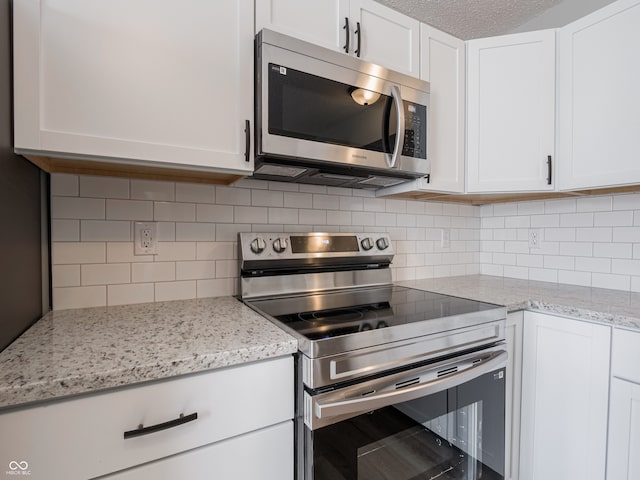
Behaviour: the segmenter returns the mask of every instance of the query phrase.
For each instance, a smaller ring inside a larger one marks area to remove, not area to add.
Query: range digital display
[[[356,236],[290,236],[292,253],[316,253],[359,252],[359,245]]]

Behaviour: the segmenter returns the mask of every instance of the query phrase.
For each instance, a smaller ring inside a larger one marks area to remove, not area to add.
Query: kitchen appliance
[[[268,30],[264,28],[256,37],[256,164],[254,178],[292,182],[374,189],[397,184],[429,174],[427,147],[429,92],[428,83],[346,55]]]
[[[296,337],[300,346],[297,360],[296,467],[298,480],[415,479],[504,479],[506,349],[504,345],[506,314],[505,307],[395,285],[391,282],[392,242],[387,233],[239,233],[241,264],[240,290],[243,301]]]

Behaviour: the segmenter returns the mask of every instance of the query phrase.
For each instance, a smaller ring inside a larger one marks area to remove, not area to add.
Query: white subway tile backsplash
[[[131,267],[129,263],[124,263],[120,264],[91,264],[81,265],[81,285],[93,285],[123,284],[131,282]]]
[[[229,205],[220,205],[198,204],[196,206],[196,221],[199,222],[226,223],[232,223],[234,220],[234,207]]]
[[[216,277],[216,262],[212,260],[208,260],[206,261],[200,261],[178,262],[176,264],[176,280],[187,280],[210,279]]]
[[[56,174],[51,176],[50,192],[52,196],[79,196],[79,178],[77,175],[65,174]]]
[[[91,220],[80,220],[80,238],[82,242],[108,241],[112,241],[116,242],[121,241],[125,242],[132,241],[132,229],[131,222],[127,221],[113,221]]]
[[[497,217],[502,216],[502,217],[507,216],[513,216],[518,214],[518,209],[516,203],[498,203],[494,205],[493,211],[493,215]]]
[[[504,276],[512,278],[527,280],[529,274],[529,270],[527,267],[515,266],[504,266]]]
[[[537,215],[545,213],[545,206],[544,201],[533,201],[529,202],[518,202],[517,207],[518,215]]]
[[[175,188],[175,198],[176,202],[191,203],[212,204],[215,203],[215,186],[206,184],[182,183],[176,183]]]
[[[299,209],[299,218],[298,222],[301,224],[314,225],[326,225],[327,221],[327,211],[322,210]],[[375,218],[373,223],[375,225]]]
[[[106,245],[106,259],[107,263],[122,263],[145,262],[152,262],[154,259],[153,255],[134,255],[134,246],[133,242],[108,242]],[[100,262],[89,262],[92,263],[102,263]]]
[[[216,271],[215,276],[217,278],[233,278],[237,279],[240,274],[240,265],[239,260],[217,260],[215,267]]]
[[[585,271],[601,273],[611,273],[611,259],[605,258],[583,257],[575,257],[575,271]]]
[[[101,199],[74,197],[57,197],[53,196],[51,200],[51,215],[52,219],[105,219],[105,200]]]
[[[592,256],[593,252],[593,243],[571,242],[559,242],[559,254],[569,256]]]
[[[560,226],[560,214],[550,214],[548,215],[533,215],[530,217],[531,221],[530,224],[531,228],[552,228]]]
[[[64,242],[68,241],[72,242],[76,242],[80,241],[80,220],[58,219],[51,221],[51,240],[54,242]]]
[[[621,290],[629,291],[631,286],[631,278],[627,275],[620,275],[600,273],[592,273],[591,287],[601,288]]]
[[[141,283],[139,284],[131,284],[109,285],[107,287],[107,305],[111,306],[120,305],[154,302],[154,283]]]
[[[339,210],[340,206],[340,197],[320,194],[313,194],[313,209],[320,210]]]
[[[381,198],[371,198],[365,200],[363,204],[363,210],[370,212],[385,212],[386,206],[386,201]],[[314,204],[314,208],[317,208]]]
[[[196,260],[196,242],[159,242],[157,245],[157,253],[155,257],[155,262],[178,261]]]
[[[419,201],[407,201],[406,205],[408,214],[423,215],[424,215],[425,211],[425,202]]]
[[[196,205],[191,203],[161,202],[154,202],[154,221],[160,221],[177,222],[181,221],[186,222],[196,222]]]
[[[285,192],[284,195],[284,207],[286,208],[307,209],[311,209],[313,205],[313,195],[309,193]]]
[[[153,220],[153,202],[147,201],[127,200],[107,199],[106,204],[106,219],[111,220],[124,220],[145,221],[149,221]]]
[[[640,193],[633,193],[631,194],[624,194],[613,196],[613,210],[632,210],[637,209],[640,204]]]
[[[53,303],[55,310],[96,307],[105,306],[107,297],[105,284],[100,286],[92,286],[70,287],[52,288]]]
[[[560,199],[558,200],[546,200],[544,213],[550,214],[551,213],[572,213],[577,211],[577,204],[576,199]]]
[[[253,207],[235,206],[234,209],[234,223],[239,224],[264,223],[268,223],[268,208],[264,207],[251,206]]]
[[[129,199],[129,179],[125,178],[120,178],[97,176],[86,176],[84,175],[79,177],[79,195],[82,197],[88,197],[120,199]]]
[[[572,242],[576,240],[576,230],[573,228],[546,228],[544,234],[545,240],[552,241],[567,241]]]
[[[571,270],[575,270],[575,257],[570,256],[550,255],[544,255],[544,260],[543,265],[545,269],[552,269]]]
[[[105,243],[91,242],[84,243],[74,242],[54,242],[52,245],[52,265],[75,264],[100,263],[105,263],[106,258],[105,251]]]
[[[173,262],[150,262],[146,263],[131,263],[131,283],[142,283],[166,281],[172,281],[176,279],[176,264]]]
[[[196,256],[197,260],[214,260],[233,259],[237,258],[236,252],[237,244],[233,242],[218,241],[216,242],[198,242],[196,245]]]
[[[252,190],[251,205],[258,207],[283,207],[284,203],[283,197],[283,192],[279,191],[261,190]]]
[[[640,276],[640,260],[629,260],[627,259],[623,260],[617,259],[613,259],[611,272],[615,274],[620,274],[629,275]]]
[[[542,268],[529,268],[529,280],[549,282],[558,283],[558,271],[550,269]]]
[[[216,224],[216,242],[237,241],[238,233],[243,232],[252,232],[251,224]]]
[[[249,189],[220,186],[216,186],[215,197],[216,204],[221,205],[230,205],[247,206],[251,205],[251,190]]]
[[[621,227],[633,225],[633,211],[617,211],[613,212],[603,212],[595,213],[594,219],[594,223],[595,227],[602,226]]]
[[[290,224],[297,223],[299,218],[298,209],[292,208],[268,208],[268,220],[270,224]]]
[[[397,214],[391,213],[376,213],[376,226],[381,227],[395,227],[397,224]]]
[[[219,278],[219,279],[197,280],[197,294],[196,298],[203,298],[217,296],[228,296],[237,294],[237,279],[233,278]]]
[[[406,201],[404,200],[386,199],[385,211],[388,213],[406,213],[407,208]]]
[[[138,200],[143,200],[164,201],[171,202],[175,201],[175,182],[170,182],[150,180],[132,179],[131,178],[130,183],[131,199]]]
[[[359,197],[350,197],[344,196],[339,198],[339,204],[340,210],[345,211],[362,211],[364,207],[363,208],[364,203],[364,199]]]
[[[332,225],[345,225],[343,226],[351,225],[352,221],[352,213],[349,211],[333,211],[329,210],[331,211],[327,211],[327,224]]]
[[[592,278],[592,273],[588,272],[581,272],[565,270],[558,270],[558,282],[561,283],[574,285],[587,286],[591,286]]]
[[[591,212],[612,211],[612,196],[595,196],[591,197],[577,198],[577,212]]]
[[[189,299],[197,298],[196,295],[197,292],[196,287],[196,281],[191,280],[189,281],[161,282],[155,284],[155,302]]]
[[[175,237],[177,242],[186,241],[215,241],[215,223],[181,223],[179,222],[175,224]]]
[[[484,229],[501,229],[505,228],[505,217],[486,217],[481,219],[481,227]]]
[[[640,227],[613,227],[613,242],[616,243],[620,242],[625,243],[640,243]]]
[[[52,276],[52,287],[69,287],[80,286],[80,265],[53,265],[51,270]]]
[[[573,213],[571,214],[560,214],[560,227],[594,227],[594,213]]]
[[[607,258],[633,258],[633,245],[630,243],[594,243],[593,248],[593,256]]]
[[[505,218],[505,228],[529,228],[531,225],[531,216],[510,216]]]
[[[298,192],[299,188],[298,184],[285,182],[281,182],[269,181],[268,184],[268,190],[274,190],[286,192]]]

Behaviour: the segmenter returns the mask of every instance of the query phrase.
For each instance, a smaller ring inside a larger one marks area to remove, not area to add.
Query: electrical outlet
[[[134,255],[141,255],[156,254],[157,238],[157,224],[154,222],[134,222]]]
[[[531,249],[535,249],[540,248],[540,231],[537,229],[530,229],[529,232],[529,248]]]
[[[445,229],[441,229],[441,248],[444,249],[448,249],[450,248],[451,236],[451,230],[447,228],[443,228]]]

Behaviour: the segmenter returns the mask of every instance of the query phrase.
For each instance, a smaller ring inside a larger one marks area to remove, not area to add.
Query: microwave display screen
[[[271,63],[268,69],[268,129],[270,134],[373,151],[391,153],[396,137],[396,115],[392,97],[376,92],[364,91],[353,86]],[[402,155],[426,160],[426,106],[404,101],[405,127]]]

